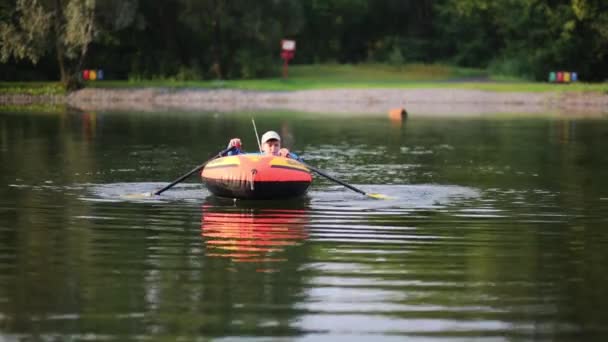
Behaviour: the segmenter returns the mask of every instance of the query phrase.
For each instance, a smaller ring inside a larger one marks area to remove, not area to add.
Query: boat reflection
[[[202,207],[201,232],[207,248],[206,256],[230,258],[234,262],[278,262],[287,260],[285,250],[289,247],[301,244],[307,236],[306,227],[309,221],[307,206],[301,201],[292,203],[286,202],[239,202],[235,205],[218,202],[207,201]]]

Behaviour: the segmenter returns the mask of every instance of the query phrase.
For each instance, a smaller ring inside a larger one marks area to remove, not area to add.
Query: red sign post
[[[288,64],[290,60],[294,58],[295,52],[295,47],[296,45],[294,40],[281,40],[281,46],[282,50],[281,53],[281,57],[284,61],[283,68],[283,78],[286,79],[288,75]]]

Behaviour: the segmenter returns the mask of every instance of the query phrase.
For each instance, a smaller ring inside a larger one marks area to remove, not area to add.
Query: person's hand
[[[229,141],[228,148],[235,147],[240,149],[241,145],[241,140],[238,138],[234,138]]]
[[[279,156],[284,157],[288,157],[290,152],[287,148],[281,148],[279,151]]]

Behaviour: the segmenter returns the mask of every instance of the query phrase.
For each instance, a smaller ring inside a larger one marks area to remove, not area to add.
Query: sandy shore
[[[296,91],[249,91],[225,89],[219,90],[177,90],[157,88],[137,89],[102,89],[88,88],[62,96],[0,95],[0,103],[13,105],[42,103],[63,104],[80,110],[91,111],[164,111],[168,110],[229,112],[238,111],[267,110],[286,110],[325,113],[342,113],[359,114],[386,113],[390,108],[404,107],[409,113],[428,114],[463,114],[504,113],[543,113],[547,112],[578,113],[608,113],[608,94],[596,93],[562,92],[527,93],[523,92],[498,92],[457,89],[343,89]]]

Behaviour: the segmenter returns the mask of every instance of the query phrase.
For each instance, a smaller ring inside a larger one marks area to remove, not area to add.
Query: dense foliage
[[[65,81],[83,68],[102,68],[109,79],[140,79],[171,78],[183,80],[250,78],[276,76],[280,66],[279,42],[282,37],[297,40],[296,57],[292,63],[306,64],[336,62],[341,63],[385,63],[397,65],[414,62],[451,64],[470,67],[487,68],[493,73],[545,80],[550,70],[576,70],[583,80],[602,81],[608,78],[608,3],[604,0],[262,0],[255,1],[241,0],[0,0],[0,55],[4,64],[0,64],[0,80],[60,79]]]

